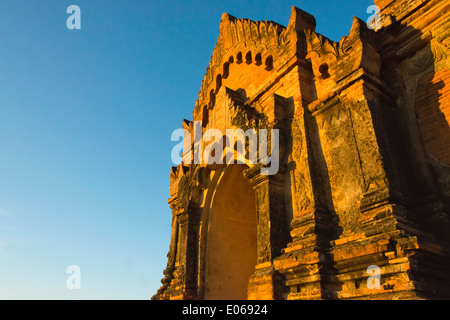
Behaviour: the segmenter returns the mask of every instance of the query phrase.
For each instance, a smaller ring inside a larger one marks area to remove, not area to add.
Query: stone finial
[[[229,33],[229,29],[230,22],[237,20],[236,18],[227,13],[223,13],[220,23],[220,35],[223,36],[228,34]]]
[[[294,6],[293,5],[289,23],[288,28],[292,26],[293,27],[298,31],[303,31],[304,29],[308,29],[314,31],[315,31],[316,25],[316,21],[314,17],[308,13]]]
[[[360,38],[366,34],[370,33],[370,31],[367,26],[367,23],[363,21],[357,17],[353,17],[353,21],[351,29],[349,33],[348,38],[352,38],[357,37],[355,38]]]

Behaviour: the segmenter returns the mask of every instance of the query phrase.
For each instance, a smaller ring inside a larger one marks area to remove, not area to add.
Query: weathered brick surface
[[[415,108],[421,127],[425,145],[429,153],[445,165],[450,166],[450,129],[449,125],[450,121],[450,70],[441,70],[434,73],[433,72],[426,75],[420,80],[416,94],[415,101]]]
[[[237,234],[243,238],[257,236],[256,260],[241,269],[254,268],[254,273],[242,283],[249,299],[421,299],[450,298],[449,206],[450,192],[450,83],[449,60],[450,0],[375,0],[381,9],[382,27],[376,31],[368,29],[365,22],[354,17],[350,34],[336,43],[315,32],[314,17],[294,7],[287,27],[271,22],[256,22],[224,14],[220,26],[220,35],[200,90],[193,114],[194,121],[203,121],[203,129],[250,129],[272,128],[280,130],[280,171],[274,176],[260,175],[261,164],[248,164],[242,172],[252,189],[232,185],[226,165],[184,164],[172,169],[169,205],[172,209],[172,235],[163,285],[153,299],[208,299],[215,287],[221,289],[219,278],[231,282],[237,278],[226,268],[251,246],[244,240],[239,254],[224,241],[216,241]],[[256,228],[238,228],[239,220],[229,220],[237,213],[256,220]],[[247,198],[255,200],[256,212],[250,212],[248,205],[223,205],[230,201],[244,201],[246,189],[251,191]],[[367,272],[375,265],[379,270],[380,287],[370,287],[371,274]],[[230,214],[222,228],[214,224],[214,214],[225,214],[229,208]],[[194,136],[193,121],[185,120],[182,126]],[[216,262],[214,269],[210,264],[212,254]],[[185,155],[192,154],[196,148],[190,148]]]

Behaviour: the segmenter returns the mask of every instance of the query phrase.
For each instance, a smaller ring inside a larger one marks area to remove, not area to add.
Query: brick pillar
[[[173,287],[172,285],[174,282],[174,272],[177,264],[178,240],[179,225],[178,218],[176,214],[177,202],[177,197],[169,199],[169,203],[172,210],[172,216],[171,237],[170,242],[169,251],[167,255],[168,260],[166,268],[163,272],[164,278],[161,280],[162,286],[152,298],[152,300],[165,300],[169,299],[174,295],[172,291]]]
[[[272,260],[276,257],[280,255],[288,240],[287,238],[288,232],[287,228],[285,204],[284,177],[284,173],[280,171],[277,175],[271,176],[260,175],[260,167],[256,166],[245,171],[244,174],[250,181],[256,193],[257,223],[257,264],[255,273],[250,278],[248,292],[248,296],[249,300],[264,300],[281,299],[283,293],[282,278],[280,274],[275,271],[272,265]]]
[[[193,299],[197,298],[198,290],[198,246],[199,226],[199,222],[201,211],[201,209],[190,205],[185,205],[179,210],[178,219],[180,228],[179,231],[179,257],[178,259],[180,268],[178,277],[181,279],[182,293],[182,298],[185,300]]]
[[[351,299],[411,298],[415,297],[414,284],[408,272],[411,267],[411,257],[419,246],[417,236],[420,232],[414,222],[414,212],[405,207],[401,181],[393,172],[402,172],[394,169],[402,163],[390,151],[392,147],[386,130],[388,123],[382,113],[389,113],[388,105],[384,105],[380,94],[380,100],[348,100],[335,97],[318,104],[312,113],[319,126],[319,134],[325,162],[329,172],[330,188],[334,207],[341,229],[339,237],[330,242],[333,267],[335,271],[335,297],[341,299]],[[375,89],[362,80],[353,84],[347,91],[364,93]],[[368,283],[373,267],[379,272],[380,285],[376,289]]]
[[[274,260],[274,267],[284,276],[285,284],[289,289],[286,299],[334,299],[336,290],[333,265],[330,253],[330,241],[336,237],[337,231],[336,215],[332,207],[328,173],[320,144],[317,125],[307,108],[300,105],[293,119],[291,132],[292,138],[292,160],[289,166],[289,176],[292,199],[293,214],[290,233],[292,240],[283,250],[283,254]]]

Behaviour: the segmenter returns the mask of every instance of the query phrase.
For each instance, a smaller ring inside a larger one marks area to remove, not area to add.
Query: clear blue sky
[[[190,119],[207,66],[218,36],[220,17],[225,11],[239,18],[274,21],[287,26],[292,4],[316,16],[318,31],[334,41],[349,33],[353,15],[365,20],[370,16],[366,11],[372,0],[299,0],[295,1],[273,0],[172,1],[168,0],[0,0],[0,299],[149,299],[159,288],[169,246],[171,215],[168,205],[171,150],[176,143],[170,141],[172,131],[180,127],[183,118]],[[68,265],[78,265],[81,269],[81,290],[67,290],[66,284]],[[81,30],[68,30],[66,9],[73,3],[81,8]]]

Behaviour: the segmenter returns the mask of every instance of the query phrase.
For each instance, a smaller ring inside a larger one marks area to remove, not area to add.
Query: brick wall
[[[443,164],[450,166],[450,70],[446,69],[434,73],[431,73],[424,76],[421,80],[418,87],[416,95],[415,106],[416,113],[420,124],[425,145],[429,153]]]

